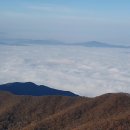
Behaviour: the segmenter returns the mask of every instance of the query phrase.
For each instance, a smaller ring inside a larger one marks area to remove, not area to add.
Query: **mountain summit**
[[[68,91],[64,91],[55,89],[42,85],[37,85],[31,82],[27,82],[23,83],[19,82],[15,82],[13,83],[9,83],[1,85],[0,86],[0,90],[5,91],[7,91],[17,95],[27,95],[38,96],[53,95],[69,96],[79,96],[73,93]]]

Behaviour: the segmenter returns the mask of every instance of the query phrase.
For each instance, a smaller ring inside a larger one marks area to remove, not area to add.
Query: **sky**
[[[4,38],[37,39],[53,39],[62,41],[67,42],[74,42],[95,41],[99,41],[117,44],[125,44],[130,45],[130,0],[0,0],[0,39]]]
[[[0,83],[15,82],[32,82],[49,86],[54,88],[71,91],[84,96],[95,96],[110,92],[126,92],[130,93],[130,55],[130,48],[92,48],[80,46],[58,46],[54,45],[50,46],[33,44],[35,45],[22,46],[8,45],[4,46],[0,44]],[[69,43],[76,42],[96,41],[114,44],[130,45],[130,0],[0,0],[0,40],[3,39],[41,39],[45,40],[49,39],[53,40],[57,40]]]

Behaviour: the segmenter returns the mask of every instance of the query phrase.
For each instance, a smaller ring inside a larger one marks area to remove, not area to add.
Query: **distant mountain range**
[[[77,43],[67,43],[56,40],[40,40],[24,39],[0,39],[0,44],[3,45],[17,45],[21,46],[26,45],[74,45],[81,46],[90,47],[94,47],[98,48],[96,47],[103,48],[130,48],[130,46],[124,45],[117,45],[105,43],[96,41],[81,42]]]
[[[80,45],[88,47],[94,47],[107,48],[130,48],[130,46],[119,45],[115,45],[101,42],[95,41],[88,41],[90,42],[76,43],[74,44],[76,45]]]
[[[61,45],[66,44],[62,42],[57,40],[39,40],[25,39],[0,39],[0,44],[5,45],[30,45],[34,44],[47,45]]]
[[[48,87],[43,85],[37,85],[31,82],[19,83],[21,82],[15,82],[13,83],[9,83],[1,85],[0,86],[0,90],[3,91],[7,91],[17,95],[26,95],[39,96],[54,95],[69,96],[79,96],[73,93],[68,91],[64,91],[51,88]]]

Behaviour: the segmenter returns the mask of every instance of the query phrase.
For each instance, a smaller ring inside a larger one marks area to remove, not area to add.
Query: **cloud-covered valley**
[[[57,45],[53,46],[41,45],[17,46],[0,45],[0,84],[10,82],[23,82],[30,81],[39,84],[47,85],[54,88],[66,90],[69,90],[78,94],[86,96],[96,96],[104,93],[113,92],[126,92],[130,93],[130,53],[130,49],[108,48],[92,48],[80,46],[63,46]]]

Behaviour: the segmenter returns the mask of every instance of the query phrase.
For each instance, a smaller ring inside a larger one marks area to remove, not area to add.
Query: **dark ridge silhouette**
[[[8,92],[2,92],[1,90],[0,95],[0,130],[130,130],[130,95],[128,94],[123,93],[111,94],[106,94],[93,98],[87,98],[78,96],[74,97],[58,96],[22,96],[17,96],[12,94]]]
[[[48,87],[43,85],[37,85],[31,82],[22,83],[18,82],[13,82],[15,83],[9,83],[1,85],[0,86],[0,90],[5,91],[7,91],[17,95],[27,95],[38,96],[53,95],[69,96],[79,96],[73,93],[68,91],[64,91],[51,88]]]

